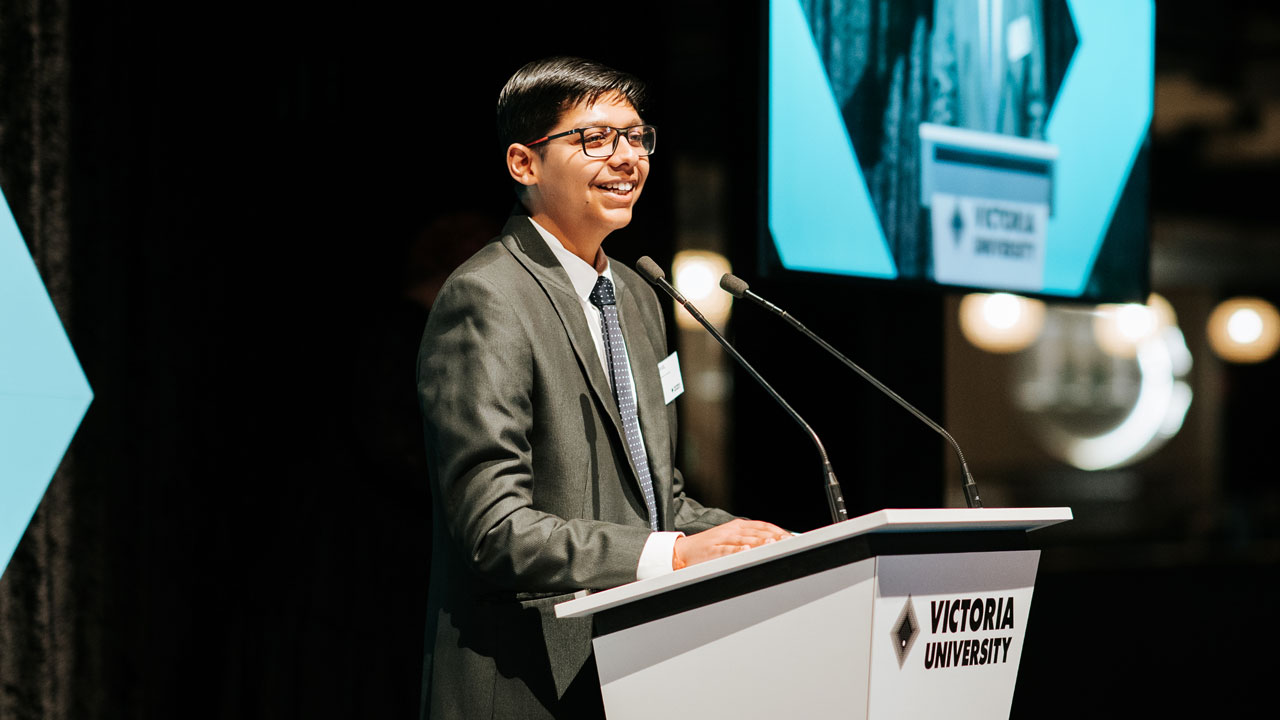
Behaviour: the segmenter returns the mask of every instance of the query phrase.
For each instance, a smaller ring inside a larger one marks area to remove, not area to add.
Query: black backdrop
[[[601,55],[602,35],[583,37],[570,13],[513,22],[515,7],[450,8],[302,3],[289,7],[89,6],[71,7],[73,254],[75,340],[97,398],[75,443],[81,481],[99,483],[102,596],[99,645],[85,652],[120,658],[71,681],[95,690],[102,704],[82,710],[101,717],[410,717],[417,706],[430,529],[413,398],[413,361],[423,314],[401,296],[414,241],[438,217],[471,211],[499,223],[512,202],[494,153],[492,105],[504,76],[533,54],[568,51]]]
[[[438,234],[442,217],[470,230],[500,223],[512,201],[492,144],[492,106],[501,82],[528,58],[564,53],[590,56],[647,78],[657,93],[648,117],[665,131],[636,223],[609,240],[610,253],[628,264],[643,253],[668,259],[674,247],[674,168],[682,159],[717,164],[731,181],[729,214],[736,268],[754,264],[758,15],[736,3],[655,3],[647,17],[629,22],[624,6],[493,3],[452,5],[312,2],[197,6],[181,3],[2,0],[0,7],[2,185],[97,395],[0,587],[0,718],[411,717],[416,713],[429,532],[412,397],[413,358],[423,310],[403,297],[407,267],[445,263],[462,235]],[[885,478],[939,478],[943,451],[917,423],[850,382],[833,389],[819,380],[831,362],[801,347],[784,356],[770,321],[742,310],[734,327],[741,347],[827,438],[854,512],[941,502],[934,482],[888,483]],[[1170,598],[1221,577],[1203,574],[1043,576],[1036,613],[1065,620],[1031,629],[1015,712],[1042,718],[1047,698],[1066,715],[1097,709],[1085,693],[1061,702],[1063,677],[1122,691],[1144,664],[1170,671],[1177,638],[1155,641],[1163,616],[1125,627],[1090,601],[1119,581],[1134,596],[1154,586]],[[941,298],[885,288],[753,281],[814,327],[854,327],[841,348],[934,416],[941,416]],[[805,495],[813,449],[742,376],[738,376],[734,510],[806,529],[826,521],[819,487]],[[1245,621],[1254,625],[1275,593],[1265,579],[1231,574]],[[1193,652],[1220,657],[1227,646],[1199,633]],[[1110,638],[1109,654],[1078,641]]]

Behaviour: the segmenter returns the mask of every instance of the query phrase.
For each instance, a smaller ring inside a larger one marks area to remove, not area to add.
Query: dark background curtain
[[[585,29],[571,12],[531,18],[513,4],[453,9],[446,18],[427,4],[278,3],[210,6],[160,2],[0,3],[0,182],[95,392],[95,399],[0,585],[0,718],[414,717],[418,702],[430,536],[430,510],[414,391],[414,361],[430,284],[499,228],[514,200],[494,146],[493,103],[504,79],[525,61],[552,53],[583,54],[632,70],[661,86],[661,61],[618,44],[607,28]],[[654,181],[645,193],[651,214],[611,241],[611,253],[630,264],[642,253],[670,256],[669,182]],[[505,47],[499,24],[514,18],[521,42]]]
[[[88,489],[76,470],[78,453],[72,451],[64,459],[0,584],[0,718],[75,717],[76,690],[86,691],[79,699],[91,704],[102,687],[83,682],[86,665],[97,661],[80,651],[99,636],[103,614],[90,588],[101,580],[99,554],[84,542],[84,528],[92,522],[76,497]],[[74,291],[69,212],[70,119],[69,98],[68,3],[6,0],[0,3],[0,184],[42,277],[69,330]]]

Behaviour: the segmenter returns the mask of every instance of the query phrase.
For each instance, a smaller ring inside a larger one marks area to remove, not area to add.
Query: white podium
[[[1027,541],[1026,532],[1072,519],[1070,508],[884,510],[666,575],[574,599],[556,606],[557,617],[594,616],[594,648],[606,712],[610,720],[694,718],[1008,718],[1040,554]]]

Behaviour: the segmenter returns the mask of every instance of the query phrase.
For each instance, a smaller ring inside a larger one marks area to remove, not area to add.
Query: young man
[[[567,57],[527,64],[510,79],[498,98],[498,128],[523,212],[510,217],[501,235],[460,267],[443,286],[428,321],[419,356],[418,383],[434,502],[434,538],[422,712],[429,718],[518,718],[603,716],[591,645],[591,620],[557,620],[553,608],[580,590],[608,588],[786,537],[783,529],[702,506],[684,494],[681,476],[673,467],[676,435],[675,404],[664,403],[657,366],[668,355],[660,306],[652,289],[630,269],[609,260],[600,247],[607,234],[628,224],[649,172],[657,132],[640,118],[644,90],[638,79],[595,63]]]

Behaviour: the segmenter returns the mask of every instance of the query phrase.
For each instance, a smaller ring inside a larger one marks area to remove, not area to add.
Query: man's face
[[[631,221],[632,207],[639,198],[649,167],[649,157],[640,155],[624,138],[617,143],[615,152],[608,158],[587,157],[582,151],[580,134],[576,133],[547,142],[537,159],[537,189],[541,213],[568,239],[602,238],[610,232],[626,226]],[[643,124],[635,108],[619,96],[609,94],[592,105],[580,104],[566,111],[548,135],[583,127],[604,126],[623,128]]]

